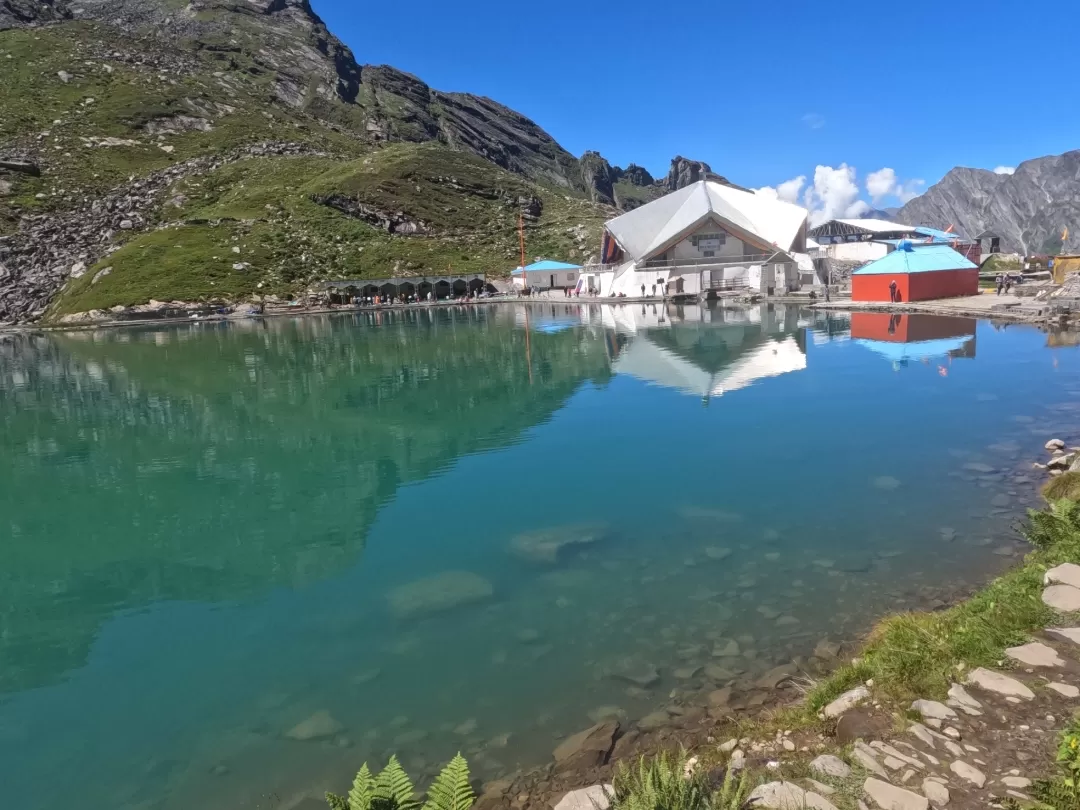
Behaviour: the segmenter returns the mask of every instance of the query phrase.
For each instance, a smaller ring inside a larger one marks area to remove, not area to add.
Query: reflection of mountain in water
[[[504,446],[553,414],[584,379],[605,380],[609,375],[603,344],[577,330],[531,336],[532,376],[526,363],[525,335],[508,319],[491,318],[492,309],[454,315],[445,310],[379,314],[380,329],[356,328],[366,316],[315,318],[49,336],[12,335],[0,340],[0,535],[0,692],[46,684],[84,662],[98,627],[115,612],[165,600],[215,600],[251,597],[271,587],[314,582],[354,562],[378,509],[403,484],[434,474],[462,455]],[[481,486],[463,497],[473,504],[487,494]]]
[[[692,306],[671,309],[659,322],[639,324],[634,337],[618,336],[613,344],[614,370],[650,383],[708,399],[743,388],[758,380],[806,369],[806,326],[797,309],[779,306],[748,309],[730,309]]]

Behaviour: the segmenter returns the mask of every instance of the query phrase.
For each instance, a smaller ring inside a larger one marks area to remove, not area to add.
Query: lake
[[[460,748],[482,779],[547,762],[557,741],[610,713],[632,724],[729,683],[751,703],[760,673],[794,658],[806,662],[822,639],[851,642],[887,611],[942,606],[1003,570],[1023,550],[1014,529],[1042,479],[1030,468],[1051,436],[1077,439],[1080,356],[1067,340],[1033,329],[950,317],[823,314],[780,305],[739,309],[557,304],[464,307],[157,326],[87,332],[0,335],[0,778],[6,807],[85,810],[290,808],[304,795],[343,789],[360,763],[398,753],[419,783]]]

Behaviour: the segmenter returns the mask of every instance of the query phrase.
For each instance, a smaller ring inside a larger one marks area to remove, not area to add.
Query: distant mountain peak
[[[1071,250],[1080,249],[1080,149],[1059,155],[1026,160],[1011,174],[999,174],[986,169],[963,167],[955,167],[922,195],[908,202],[897,212],[897,219],[912,224],[943,228],[951,225],[970,238],[988,229],[1001,236],[1003,251],[1027,254],[1044,253],[1055,254],[1067,248],[1061,238],[1064,228],[1069,227]]]

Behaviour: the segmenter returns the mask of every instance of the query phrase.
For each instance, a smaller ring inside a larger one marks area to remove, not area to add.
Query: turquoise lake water
[[[952,319],[829,316],[789,307],[737,309],[552,304],[317,316],[47,335],[0,335],[0,806],[17,808],[109,810],[286,808],[327,788],[342,790],[360,762],[398,752],[419,782],[460,748],[483,779],[547,761],[558,740],[616,709],[630,724],[678,697],[689,700],[728,681],[701,672],[716,646],[735,639],[740,653],[722,660],[736,686],[812,650],[820,639],[852,640],[889,610],[940,605],[1001,571],[1020,549],[1013,526],[1041,482],[1030,469],[1048,438],[1080,439],[1080,353],[1035,328]]]

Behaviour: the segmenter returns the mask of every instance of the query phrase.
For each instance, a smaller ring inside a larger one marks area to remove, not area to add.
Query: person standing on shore
[[[890,302],[896,303],[899,299],[898,286],[895,279],[890,282],[889,288],[890,292]]]
[[[645,297],[645,293],[646,287],[644,283],[642,283],[641,286],[641,297],[643,298]]]
[[[996,283],[996,293],[999,297],[1001,295],[1004,284],[1004,277],[1000,272],[995,279]]]

